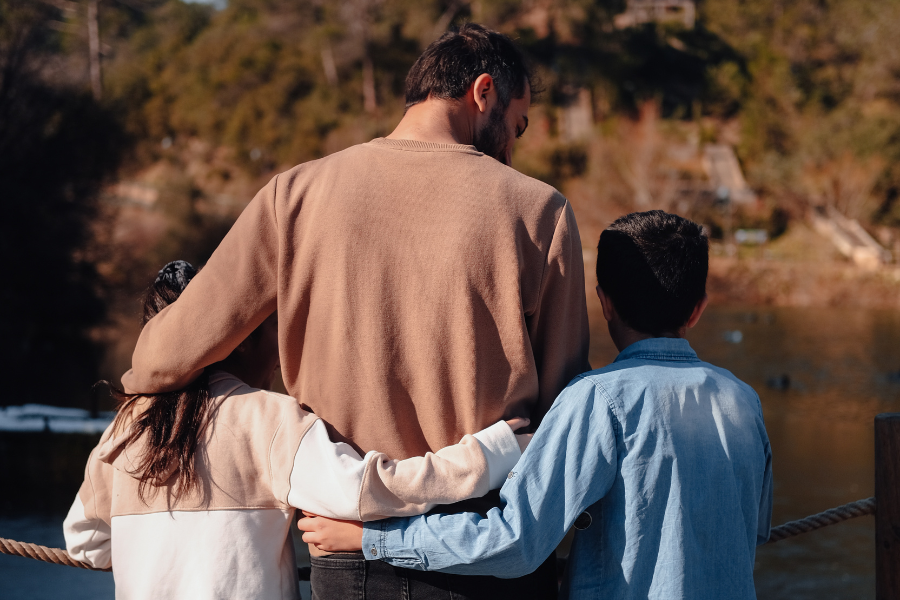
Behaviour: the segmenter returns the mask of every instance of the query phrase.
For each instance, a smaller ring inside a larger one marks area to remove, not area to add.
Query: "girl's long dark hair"
[[[134,474],[139,474],[139,497],[144,501],[149,487],[163,487],[173,477],[178,477],[173,489],[175,501],[199,486],[194,457],[198,442],[206,423],[210,400],[206,373],[182,390],[151,395],[129,394],[107,382],[111,394],[118,404],[118,412],[114,426],[117,431],[127,430],[126,447],[144,437],[144,448]],[[145,294],[143,304],[142,327],[154,316],[178,298],[197,271],[183,260],[167,264]],[[133,422],[128,421],[135,415]]]

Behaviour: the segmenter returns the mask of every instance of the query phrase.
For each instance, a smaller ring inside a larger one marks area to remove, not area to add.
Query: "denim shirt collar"
[[[687,340],[683,338],[668,338],[658,337],[638,341],[625,348],[616,358],[614,362],[632,359],[654,360],[659,361],[690,362],[700,361]]]

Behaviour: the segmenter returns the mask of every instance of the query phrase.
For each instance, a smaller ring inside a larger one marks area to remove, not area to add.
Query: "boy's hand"
[[[530,423],[530,419],[521,417],[515,417],[506,421],[508,425],[514,433],[521,428],[527,427]],[[526,433],[524,434],[516,434],[517,441],[521,452],[524,452],[534,435],[530,433]]]
[[[303,511],[304,517],[298,520],[297,526],[303,532],[302,539],[305,543],[311,544],[320,550],[327,552],[345,552],[361,550],[362,544],[363,524],[358,521],[350,521],[336,520],[316,515]]]

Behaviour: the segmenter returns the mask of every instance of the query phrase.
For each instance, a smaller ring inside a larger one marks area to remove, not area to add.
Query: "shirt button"
[[[373,546],[370,551],[372,556],[377,556],[377,551],[376,547]]]
[[[592,518],[589,512],[584,511],[575,520],[573,525],[576,530],[584,530],[588,528],[592,523]]]
[[[517,474],[513,471],[511,471],[508,475],[508,479],[513,479],[516,475]]]

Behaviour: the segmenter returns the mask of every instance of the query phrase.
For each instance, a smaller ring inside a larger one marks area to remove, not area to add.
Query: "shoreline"
[[[722,306],[833,307],[864,309],[900,309],[900,268],[890,265],[869,271],[863,270],[849,262],[839,261],[816,262],[711,256],[707,289],[711,303]]]

